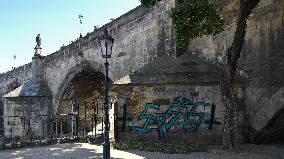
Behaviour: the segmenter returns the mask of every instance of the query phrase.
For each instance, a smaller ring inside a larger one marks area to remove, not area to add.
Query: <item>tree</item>
[[[238,60],[240,56],[246,33],[247,23],[248,18],[251,13],[252,9],[256,7],[260,0],[240,0],[240,10],[233,41],[231,45],[226,52],[226,57],[225,72],[224,72],[221,84],[221,89],[223,97],[223,102],[226,109],[224,120],[223,145],[225,149],[232,150],[236,150],[237,148],[236,138],[237,122],[238,116],[239,106],[237,102],[237,98],[233,90],[233,82],[236,72]]]
[[[239,106],[237,102],[237,98],[235,93],[233,89],[233,83],[236,72],[238,60],[240,56],[246,33],[247,21],[252,11],[261,0],[239,0],[240,4],[240,9],[233,41],[231,45],[226,52],[226,61],[224,67],[225,68],[222,76],[221,87],[223,102],[226,109],[224,120],[223,143],[223,148],[230,151],[234,151],[238,149],[236,141],[237,122],[238,116]],[[184,0],[172,10],[171,15],[176,32],[176,38],[178,47],[186,47],[191,39],[204,35],[214,35],[219,33],[224,30],[224,22],[218,13],[217,8],[206,0]],[[159,0],[140,0],[141,4],[147,7],[155,5]]]
[[[171,11],[171,16],[176,32],[176,41],[178,46],[182,48],[186,48],[190,40],[194,38],[203,36],[204,35],[215,35],[223,31],[224,31],[224,21],[219,14],[218,11],[214,5],[208,2],[208,0],[184,0],[184,1]]]
[[[186,48],[190,40],[205,35],[215,35],[223,31],[224,31],[224,21],[219,14],[216,6],[208,2],[208,0],[180,0],[180,4],[174,8],[172,10],[170,15],[173,21],[174,26],[176,33],[176,41],[177,45],[181,48]],[[146,7],[150,7],[155,5],[159,0],[140,0],[141,4]]]

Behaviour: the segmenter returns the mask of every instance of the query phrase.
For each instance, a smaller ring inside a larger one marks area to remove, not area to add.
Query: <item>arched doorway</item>
[[[105,78],[104,74],[98,71],[90,69],[85,69],[71,77],[73,78],[69,80],[62,92],[60,96],[56,113],[53,118],[53,124],[51,124],[51,133],[56,135],[71,136],[69,135],[85,137],[89,133],[96,134],[98,126],[102,131],[103,119],[103,104],[104,78]],[[109,83],[111,86],[111,79]]]

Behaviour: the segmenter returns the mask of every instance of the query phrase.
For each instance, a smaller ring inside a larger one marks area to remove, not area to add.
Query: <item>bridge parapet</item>
[[[8,86],[16,79],[12,78],[15,77],[17,78],[19,83],[22,84],[26,81],[30,79],[31,79],[32,73],[32,63],[29,63],[22,66],[18,67],[13,70],[9,71],[5,73],[0,74],[0,102],[2,97],[2,96],[12,90],[8,90]]]
[[[104,73],[104,65],[103,67],[104,60],[101,56],[99,44],[97,40],[102,33],[103,29],[107,28],[112,36],[115,40],[113,50],[113,58],[109,59],[110,67],[110,78],[114,81],[118,80],[132,72],[134,72],[148,63],[158,58],[166,55],[171,57],[175,56],[175,43],[174,32],[169,14],[169,10],[173,0],[171,0],[160,2],[157,6],[150,9],[146,9],[140,6],[116,19],[98,29],[82,38],[77,40],[71,44],[63,47],[58,51],[53,54],[46,56],[44,60],[45,69],[44,70],[44,78],[47,82],[54,97],[62,88],[63,83],[68,82],[69,77],[67,76],[73,75],[84,67],[83,64],[88,65],[87,69],[92,69]]]

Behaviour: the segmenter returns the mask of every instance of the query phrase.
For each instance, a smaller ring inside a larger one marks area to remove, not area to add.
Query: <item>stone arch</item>
[[[100,64],[96,62],[91,62],[86,60],[77,64],[73,67],[69,69],[68,73],[66,74],[58,87],[56,92],[53,98],[53,102],[54,108],[53,112],[54,114],[57,112],[60,101],[62,98],[64,94],[64,92],[67,88],[69,83],[71,82],[74,77],[84,71],[91,71],[98,72],[104,75],[105,75],[105,69],[103,64]],[[109,71],[109,78],[112,80],[114,76],[113,72],[111,71]]]
[[[256,137],[255,139],[255,143],[259,144],[264,143],[284,143],[284,135],[283,137],[284,131],[284,105],[267,123],[263,129],[261,131]]]
[[[281,136],[284,132],[284,100],[284,87],[280,87],[264,102],[263,102],[262,106],[258,108],[256,112],[251,115],[250,122],[250,126],[251,132],[254,137],[254,142],[258,143],[262,143],[279,141],[284,142],[284,138]]]

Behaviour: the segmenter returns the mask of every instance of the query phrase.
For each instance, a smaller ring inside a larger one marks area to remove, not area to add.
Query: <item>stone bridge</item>
[[[115,40],[113,54],[112,58],[108,60],[110,64],[109,76],[112,81],[115,82],[132,72],[137,70],[151,61],[164,55],[175,57],[175,52],[174,31],[171,25],[171,21],[169,17],[169,10],[174,4],[167,2],[160,5],[152,9],[145,9],[140,6],[125,14],[109,23],[67,46],[63,47],[58,51],[50,55],[42,57],[33,57],[32,63],[25,65],[14,70],[1,75],[1,96],[7,92],[8,86],[12,81],[11,77],[15,75],[21,84],[28,80],[41,81],[45,82],[50,90],[52,95],[52,103],[56,112],[60,100],[63,96],[68,85],[75,76],[87,76],[94,77],[93,80],[99,78],[101,74],[103,75],[105,71],[104,64],[104,60],[101,55],[98,39],[103,32],[103,29],[107,28],[112,36]],[[92,83],[82,83],[81,87],[92,87]]]
[[[237,12],[236,7],[236,1],[221,0],[214,2],[218,5],[228,24],[226,31],[218,35],[198,38],[191,41],[186,51],[176,47],[174,29],[169,15],[170,9],[176,5],[175,0],[164,0],[153,8],[147,9],[140,6],[68,45],[63,47],[55,53],[41,57],[33,56],[32,62],[0,75],[0,84],[1,108],[4,115],[21,115],[38,111],[43,114],[54,114],[70,112],[71,108],[70,104],[72,99],[76,97],[81,100],[91,101],[95,98],[102,100],[104,72],[104,60],[101,55],[97,38],[103,33],[103,29],[107,29],[115,40],[113,48],[113,57],[109,59],[110,67],[109,76],[113,86],[111,95],[113,101],[115,100],[122,105],[127,101],[130,109],[134,115],[139,115],[134,111],[142,110],[144,104],[156,98],[166,98],[172,99],[175,95],[188,97],[190,93],[197,93],[196,100],[212,101],[221,107],[217,114],[221,119],[224,113],[219,86],[219,75],[221,71],[225,52],[232,40]],[[240,124],[242,128],[240,134],[245,141],[269,142],[281,139],[284,132],[283,115],[284,104],[283,75],[284,48],[282,42],[284,38],[284,6],[282,0],[270,1],[262,0],[260,4],[254,11],[248,23],[247,35],[239,67],[240,76],[236,80],[236,87],[241,97],[245,99],[245,106],[242,111]],[[174,89],[174,93],[170,93],[165,97],[165,90]],[[143,100],[136,99],[143,92]],[[154,91],[147,95],[147,90]],[[242,82],[245,77],[247,82]],[[222,132],[220,127],[217,132]]]

